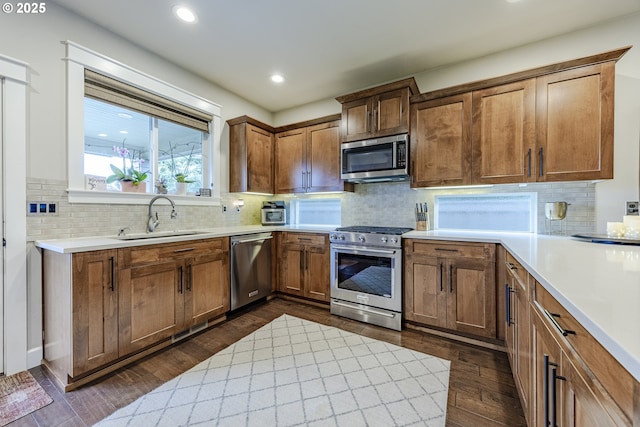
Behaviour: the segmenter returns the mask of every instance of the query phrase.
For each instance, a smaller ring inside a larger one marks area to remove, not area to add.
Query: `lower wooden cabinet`
[[[326,302],[330,301],[330,256],[328,235],[322,234],[281,232],[278,239],[278,290],[282,293],[311,299]]]
[[[69,254],[62,254],[46,250],[43,253],[44,344],[44,362],[66,391],[91,379],[115,369],[120,362],[173,336],[192,327],[222,316],[229,310],[229,238],[219,238],[169,244],[163,244]]]
[[[496,338],[495,257],[495,244],[480,243],[437,242],[421,240],[404,240],[404,317],[409,321],[488,338]]]

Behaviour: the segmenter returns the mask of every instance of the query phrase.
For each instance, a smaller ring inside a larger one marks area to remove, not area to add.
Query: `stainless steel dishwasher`
[[[231,310],[237,309],[245,305],[267,296],[271,293],[272,285],[272,236],[271,232],[234,236],[230,238],[231,266],[231,288],[230,292],[231,300]]]

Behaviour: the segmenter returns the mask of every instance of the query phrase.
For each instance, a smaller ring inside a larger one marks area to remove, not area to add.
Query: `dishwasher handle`
[[[274,237],[270,235],[270,236],[261,237],[248,239],[238,240],[233,240],[232,242],[232,246],[239,244],[254,242],[263,241],[268,240],[273,238]]]

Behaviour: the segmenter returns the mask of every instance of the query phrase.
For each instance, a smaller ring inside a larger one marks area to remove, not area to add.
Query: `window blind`
[[[200,111],[122,82],[87,69],[85,69],[85,96],[127,108],[141,113],[160,118],[205,132],[209,132],[208,124],[212,117]]]

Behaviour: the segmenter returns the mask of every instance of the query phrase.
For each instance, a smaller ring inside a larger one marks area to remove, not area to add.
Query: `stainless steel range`
[[[334,232],[330,233],[331,251],[331,313],[396,330],[401,330],[402,306],[402,249],[401,234],[413,230],[410,228],[353,226],[337,228]]]

